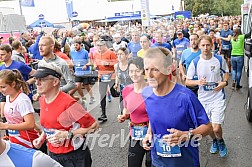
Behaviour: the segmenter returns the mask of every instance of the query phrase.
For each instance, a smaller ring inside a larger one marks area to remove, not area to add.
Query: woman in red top
[[[142,93],[143,88],[147,86],[147,84],[144,79],[144,70],[143,59],[139,57],[129,60],[129,75],[134,84],[132,84],[127,86],[123,89],[122,93],[124,105],[123,114],[118,116],[118,121],[123,122],[130,117],[131,120],[130,125],[130,141],[128,157],[128,167],[141,167],[144,155],[146,154],[146,161],[145,163],[146,167],[151,167],[151,158],[150,151],[146,151],[140,144],[142,140],[145,136],[147,132],[148,122],[149,124],[149,119],[147,114],[145,105],[144,100],[141,93]]]

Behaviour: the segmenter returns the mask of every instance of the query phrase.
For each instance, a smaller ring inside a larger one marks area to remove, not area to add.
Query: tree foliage
[[[191,10],[193,15],[193,16],[197,16],[201,14],[209,13],[210,15],[229,16],[236,15],[240,15],[241,13],[241,5],[243,2],[243,0],[184,0],[185,2],[185,10]]]

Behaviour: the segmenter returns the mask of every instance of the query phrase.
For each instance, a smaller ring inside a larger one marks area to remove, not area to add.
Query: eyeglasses
[[[55,79],[53,78],[34,78],[36,82],[46,82],[44,81]]]
[[[106,46],[104,45],[100,45],[102,44],[98,45],[100,44],[96,45],[99,47]]]

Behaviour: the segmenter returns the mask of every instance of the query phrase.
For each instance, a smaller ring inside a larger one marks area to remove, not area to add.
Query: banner
[[[21,6],[26,7],[35,7],[34,0],[21,0]]]
[[[149,5],[149,0],[141,0],[141,12],[142,26],[150,26],[150,20]]]
[[[65,0],[66,4],[66,8],[68,17],[69,19],[73,17],[72,15],[73,11],[73,1],[71,0]]]
[[[12,32],[12,35],[15,40],[20,40],[21,38],[21,33],[19,32]]]
[[[9,38],[11,35],[11,33],[0,33],[0,36],[3,37],[2,42],[2,44],[9,44]]]

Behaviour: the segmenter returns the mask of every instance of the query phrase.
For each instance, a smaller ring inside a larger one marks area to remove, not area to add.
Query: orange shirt
[[[117,62],[117,57],[115,53],[114,52],[107,49],[104,53],[95,52],[94,55],[94,62],[98,69],[98,75],[113,73],[115,72],[114,69],[114,64],[118,63]]]

